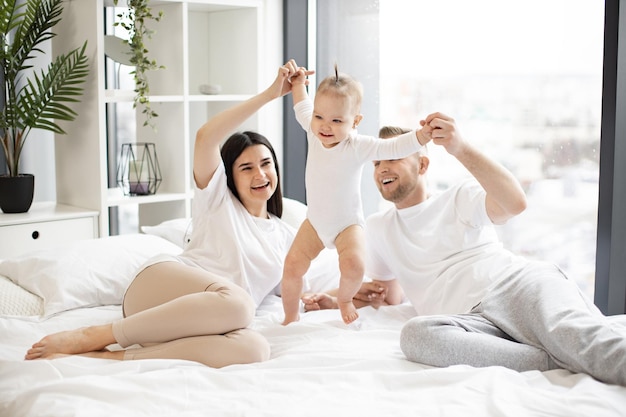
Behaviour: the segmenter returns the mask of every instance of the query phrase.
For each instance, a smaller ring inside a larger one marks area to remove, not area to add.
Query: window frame
[[[626,188],[622,179],[626,177],[626,121],[623,116],[626,112],[626,7],[621,9],[619,0],[605,0],[604,54],[600,162],[597,240],[596,247],[596,269],[594,302],[602,312],[609,315],[626,313],[626,217],[622,215],[626,210]]]

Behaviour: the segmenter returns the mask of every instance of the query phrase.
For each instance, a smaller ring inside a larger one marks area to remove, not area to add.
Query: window
[[[527,211],[499,229],[505,247],[528,257],[552,261],[561,266],[589,296],[593,297],[594,287],[601,115],[604,20],[604,3],[593,0],[568,0],[503,2],[495,0],[445,0],[441,1],[363,0],[335,1],[317,0],[317,19],[315,68],[319,79],[329,74],[334,63],[363,82],[365,90],[364,122],[360,127],[361,132],[374,135],[380,125],[389,124],[413,127],[431,111],[440,111],[454,117],[463,136],[512,171],[524,186],[530,203]],[[463,167],[440,147],[430,146],[430,181],[433,192],[445,188],[467,174]],[[370,171],[364,174],[363,189],[366,212],[372,212],[384,204],[372,184]]]

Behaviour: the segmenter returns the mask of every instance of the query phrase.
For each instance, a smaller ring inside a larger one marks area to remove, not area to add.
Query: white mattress
[[[29,346],[48,333],[81,326],[108,322],[120,317],[120,306],[86,308],[65,312],[41,321],[37,318],[0,317],[0,417],[42,416],[269,416],[273,417],[288,416],[518,416],[617,417],[626,415],[626,388],[604,384],[582,374],[573,374],[564,370],[520,373],[499,367],[477,369],[459,365],[442,370],[406,361],[397,345],[401,325],[414,313],[409,305],[360,310],[360,328],[344,326],[336,310],[305,313],[301,321],[285,327],[281,325],[282,306],[279,298],[271,297],[261,307],[253,326],[267,337],[272,347],[271,359],[264,363],[232,366],[215,370],[193,362],[169,360],[117,361],[72,356],[54,360],[23,361],[23,355]]]

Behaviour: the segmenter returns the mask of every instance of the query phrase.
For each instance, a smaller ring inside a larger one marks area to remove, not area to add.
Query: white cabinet
[[[99,236],[109,235],[109,209],[130,204],[138,208],[139,226],[157,223],[164,220],[191,216],[193,143],[197,129],[214,113],[245,99],[259,91],[260,79],[265,84],[268,79],[260,65],[264,46],[264,0],[153,0],[149,3],[155,14],[164,11],[161,22],[151,24],[155,31],[152,39],[145,41],[150,57],[166,68],[149,72],[151,107],[160,115],[154,121],[158,130],[143,126],[144,119],[140,109],[132,109],[133,90],[113,88],[110,58],[104,58],[104,35],[112,32],[111,20],[116,14],[109,0],[83,0],[66,2],[62,22],[53,41],[53,52],[64,51],[87,40],[90,60],[90,73],[80,105],[74,106],[79,115],[74,122],[62,124],[67,135],[56,135],[57,203],[89,208],[99,213]],[[120,149],[108,149],[114,135],[120,142],[152,142],[156,144],[162,180],[156,194],[145,196],[125,196],[114,180]],[[261,130],[263,112],[247,122],[243,129]],[[130,131],[121,131],[116,119],[130,117],[134,128]],[[199,91],[202,85],[220,86],[219,94],[204,94]],[[281,64],[277,61],[270,66],[276,68]]]
[[[12,214],[0,213],[0,259],[5,259],[36,250],[49,248],[62,244],[84,239],[91,239],[97,237],[97,222],[98,212],[52,203],[34,203],[27,213]]]

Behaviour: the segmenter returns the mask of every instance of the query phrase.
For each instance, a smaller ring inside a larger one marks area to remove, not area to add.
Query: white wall
[[[34,201],[52,201],[56,200],[54,144],[54,133],[40,130],[33,130],[27,138],[22,152],[20,173],[29,173],[35,175],[35,180]],[[47,42],[41,48],[45,53],[45,55],[39,55],[30,62],[36,67],[45,67],[49,65],[50,61],[51,43]]]

